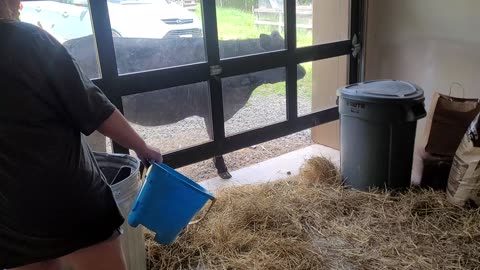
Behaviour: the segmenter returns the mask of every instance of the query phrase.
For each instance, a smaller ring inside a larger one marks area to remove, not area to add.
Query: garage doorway
[[[338,120],[335,91],[339,85],[358,82],[358,57],[354,40],[362,40],[361,25],[363,0],[299,0],[295,1],[233,0],[187,1],[188,5],[169,0],[95,0],[57,0],[53,1],[23,1],[22,20],[42,27],[67,47],[87,75],[98,85],[145,139],[165,153],[165,162],[173,167],[180,167],[317,126]],[[128,153],[125,149],[113,143],[114,152]]]

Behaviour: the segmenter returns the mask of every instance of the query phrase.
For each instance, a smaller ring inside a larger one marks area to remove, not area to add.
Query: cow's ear
[[[272,47],[271,46],[272,41],[270,36],[265,34],[261,34],[260,37],[260,46],[266,50],[267,50]]]

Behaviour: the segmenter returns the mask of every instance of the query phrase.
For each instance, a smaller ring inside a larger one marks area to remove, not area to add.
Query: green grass
[[[254,38],[258,38],[262,34],[269,34],[278,28],[274,26],[256,26],[254,22],[255,21],[255,17],[252,12],[246,12],[238,9],[223,7],[217,7],[217,16],[219,40],[247,39]],[[307,97],[311,97],[312,93],[312,67],[311,63],[305,63],[301,65],[306,69],[306,74],[304,78],[298,82],[298,94]],[[260,86],[254,91],[253,95],[261,96],[274,95],[285,96],[286,94],[285,82],[281,82],[276,84],[268,84]],[[302,29],[297,30],[297,47],[302,47],[312,45],[312,32]],[[196,13],[199,18],[201,18],[201,9],[197,7]],[[280,34],[284,37],[284,32]]]

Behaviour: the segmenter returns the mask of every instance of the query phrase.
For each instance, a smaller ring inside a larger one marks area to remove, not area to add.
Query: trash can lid
[[[347,98],[351,98],[355,100],[370,101],[407,101],[424,99],[424,92],[420,87],[408,82],[397,80],[377,80],[375,81],[368,81],[347,86],[338,90],[337,95]]]

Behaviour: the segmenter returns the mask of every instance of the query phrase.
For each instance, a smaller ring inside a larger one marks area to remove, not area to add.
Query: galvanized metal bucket
[[[127,219],[134,201],[142,185],[139,169],[141,164],[137,159],[131,156],[122,154],[114,154],[93,152],[98,164],[106,178],[108,183],[112,190],[113,194],[121,213],[125,219]],[[142,227],[132,228],[126,221],[122,226],[123,233],[121,240],[128,268],[134,270],[146,270],[145,242]]]

